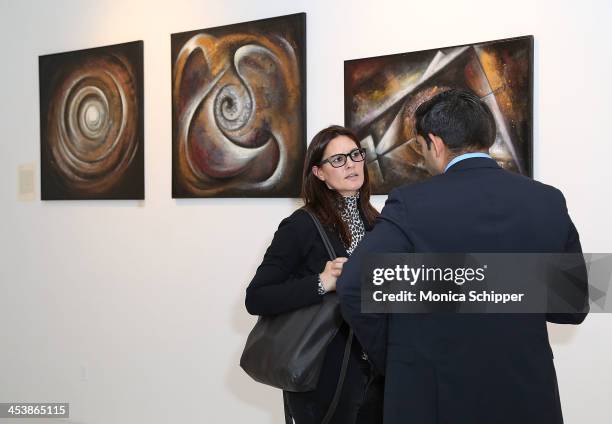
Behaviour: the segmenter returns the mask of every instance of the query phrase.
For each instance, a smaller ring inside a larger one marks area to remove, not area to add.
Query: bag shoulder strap
[[[321,423],[322,424],[329,424],[334,414],[340,399],[341,394],[348,368],[348,364],[349,360],[353,337],[353,331],[351,328],[345,348],[343,356],[343,360],[338,382],[330,405]],[[283,390],[283,403],[285,419],[285,424],[294,424],[293,418],[291,414],[286,394]]]
[[[337,258],[337,256],[332,244],[320,221],[312,212],[304,208],[302,209],[309,215],[318,231],[325,247],[330,258],[331,261]]]
[[[334,414],[339,402],[348,368],[353,337],[353,330],[350,329],[348,338],[345,347],[342,364],[338,381],[331,403],[321,423],[322,424],[329,424]],[[311,218],[320,235],[326,249],[331,260],[335,259],[337,256],[329,238],[318,218],[313,213],[306,209],[305,210]]]
[[[349,334],[345,347],[342,365],[339,378],[335,392],[330,405],[326,414],[323,419],[321,424],[326,424],[330,423],[340,399],[340,397],[344,383],[345,378],[347,373],[350,356],[351,347],[353,338],[353,331],[351,328]]]
[[[293,418],[290,411],[287,396],[285,391],[283,391],[283,404],[284,408],[285,424],[294,424]]]

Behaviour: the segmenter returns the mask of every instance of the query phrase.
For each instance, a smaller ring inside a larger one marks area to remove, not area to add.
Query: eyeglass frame
[[[349,159],[356,163],[365,161],[366,155],[366,149],[361,147],[357,147],[348,153],[340,153],[332,155],[318,163],[320,167],[326,163],[328,163],[334,168],[340,168],[346,165]],[[331,161],[331,158],[339,157],[340,156],[344,156],[344,162],[342,165],[334,166]],[[354,160],[351,156],[355,151],[360,151],[362,160]]]

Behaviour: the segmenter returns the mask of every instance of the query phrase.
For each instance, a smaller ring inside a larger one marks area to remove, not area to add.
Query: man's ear
[[[313,166],[311,170],[312,172],[316,177],[322,181],[325,181],[325,178],[319,167],[315,166]]]
[[[445,146],[443,139],[429,132],[428,136],[430,139],[434,148],[435,153],[436,157],[440,157],[440,156],[444,150]]]

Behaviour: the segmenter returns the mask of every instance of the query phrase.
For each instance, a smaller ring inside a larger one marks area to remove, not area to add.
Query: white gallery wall
[[[308,139],[327,124],[343,122],[343,60],[404,52],[532,34],[535,38],[534,139],[535,178],[563,190],[586,252],[612,252],[612,139],[611,135],[612,3],[608,1],[386,1],[176,0],[164,2],[125,0],[95,0],[18,1],[0,0],[0,32],[2,41],[0,83],[0,402],[69,402],[72,423],[281,423],[281,392],[252,382],[237,366],[244,340],[255,321],[243,308],[245,290],[280,220],[299,205],[294,199],[171,199],[171,149],[170,34],[298,12],[307,12],[307,93]],[[133,41],[144,40],[145,153],[146,201],[27,201],[18,199],[18,166],[34,165],[37,199],[40,195],[38,55]],[[592,315],[578,328],[550,327],[566,424],[609,423],[612,376],[612,315]],[[382,208],[385,196],[376,196],[375,205]]]

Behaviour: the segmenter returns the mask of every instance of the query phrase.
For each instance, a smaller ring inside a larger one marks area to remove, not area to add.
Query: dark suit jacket
[[[276,315],[321,302],[323,297],[317,293],[318,283],[318,275],[322,272],[329,257],[318,232],[311,219],[305,211],[299,209],[281,222],[263,259],[246,291],[246,307],[249,313],[255,315]],[[288,393],[290,406],[295,409],[299,405],[318,405],[317,411],[307,411],[320,417],[313,421],[320,421],[330,405],[338,380],[345,347],[349,333],[348,325],[344,324],[328,347],[316,390],[310,392]],[[349,402],[355,402],[355,399],[350,399],[353,388],[351,384],[360,374],[363,366],[362,349],[358,341],[353,340],[347,378],[336,414],[343,417],[348,414]],[[326,228],[326,232],[338,256],[349,257],[341,241],[334,231]],[[335,422],[341,422],[338,417]],[[298,411],[293,412],[298,415]]]
[[[408,252],[581,252],[577,231],[568,215],[564,198],[559,190],[501,169],[493,159],[471,158],[458,162],[445,173],[418,184],[401,187],[392,191],[374,229],[361,243],[345,266],[337,285],[343,313],[365,350],[380,369],[386,370],[385,423],[520,424],[560,424],[562,417],[552,352],[549,344],[546,322],[580,323],[586,314],[516,315],[436,314],[393,314],[388,316],[360,313],[360,263],[368,253]]]

